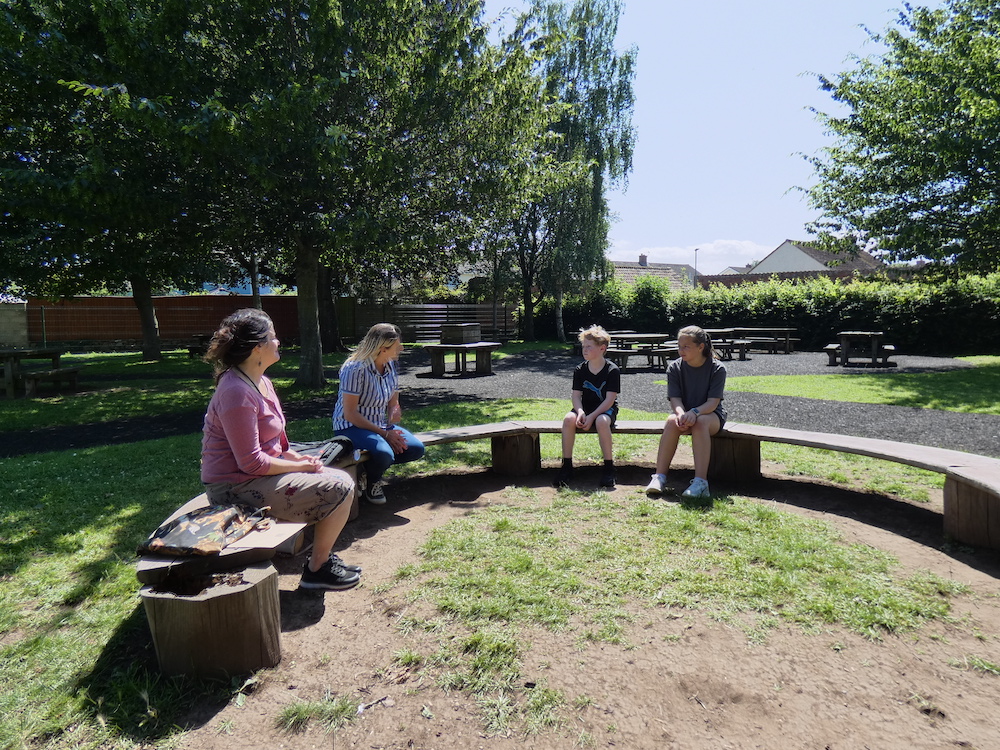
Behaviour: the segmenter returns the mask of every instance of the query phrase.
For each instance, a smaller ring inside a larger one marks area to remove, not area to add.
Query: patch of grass
[[[344,696],[332,696],[328,694],[323,700],[313,701],[295,701],[281,710],[275,722],[277,727],[289,733],[302,733],[314,722],[318,723],[326,733],[332,732],[355,718],[360,704],[355,699]]]
[[[436,633],[442,645],[433,667],[442,670],[441,685],[493,697],[481,700],[489,705],[501,695],[505,727],[516,719],[525,732],[558,725],[565,700],[550,697],[532,708],[542,691],[524,689],[520,660],[526,632],[537,626],[582,639],[626,646],[637,609],[696,609],[743,631],[751,641],[763,641],[780,623],[793,624],[811,633],[830,626],[843,626],[873,639],[913,629],[935,619],[950,619],[950,599],[967,591],[965,586],[924,571],[904,572],[891,556],[867,546],[844,544],[830,525],[781,511],[742,497],[722,498],[701,508],[665,503],[618,504],[605,494],[561,493],[551,505],[541,506],[523,489],[508,496],[509,504],[480,509],[433,532],[421,549],[419,571],[398,578],[392,595],[423,604],[426,618],[445,618],[449,625]]]
[[[972,655],[968,655],[960,660],[952,660],[951,666],[965,670],[977,671],[994,676],[1000,677],[1000,665],[995,664],[980,657]]]
[[[727,379],[727,390],[858,403],[890,405],[1000,415],[1000,356],[964,358],[975,367],[922,373],[877,372],[862,370],[856,372],[818,375],[789,375],[732,377]]]
[[[833,451],[774,443],[761,443],[761,458],[782,464],[781,472],[790,476],[809,476],[852,487],[859,486],[872,493],[892,495],[919,502],[928,502],[930,490],[943,488],[945,479],[943,474],[870,457]]]

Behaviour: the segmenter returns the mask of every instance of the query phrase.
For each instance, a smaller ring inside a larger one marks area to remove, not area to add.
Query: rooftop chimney
[[[647,267],[647,255],[643,254],[639,254],[639,265],[643,267]]]

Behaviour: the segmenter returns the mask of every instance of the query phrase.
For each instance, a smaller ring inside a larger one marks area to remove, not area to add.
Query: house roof
[[[671,289],[681,290],[691,288],[694,275],[694,270],[692,266],[684,264],[647,263],[620,261],[612,261],[615,278],[620,281],[629,284],[633,284],[642,276],[653,276],[665,279],[669,282]]]
[[[865,251],[860,251],[855,254],[830,252],[819,248],[806,242],[786,240],[815,261],[832,270],[873,272],[885,268],[884,263]]]

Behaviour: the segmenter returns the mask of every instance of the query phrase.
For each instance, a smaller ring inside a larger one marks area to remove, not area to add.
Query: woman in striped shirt
[[[339,392],[333,415],[334,434],[348,436],[356,448],[368,452],[368,460],[363,466],[366,479],[363,484],[359,475],[359,486],[364,484],[363,495],[370,502],[377,505],[385,504],[383,473],[394,463],[404,463],[420,459],[424,453],[424,445],[408,431],[398,425],[401,415],[399,400],[397,360],[403,350],[400,330],[393,324],[380,323],[373,326],[341,367]]]

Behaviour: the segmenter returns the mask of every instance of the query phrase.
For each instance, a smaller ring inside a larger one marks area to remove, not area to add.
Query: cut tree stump
[[[168,675],[188,675],[227,677],[277,665],[281,658],[280,635],[280,614],[277,570],[270,562],[261,562],[240,570],[215,574],[169,583],[145,586],[140,590],[161,670]]]

